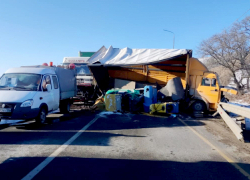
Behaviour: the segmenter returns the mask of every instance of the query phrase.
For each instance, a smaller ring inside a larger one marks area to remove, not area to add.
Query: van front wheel
[[[47,113],[45,109],[43,108],[42,107],[36,119],[36,123],[39,124],[44,124],[46,121],[46,117]]]

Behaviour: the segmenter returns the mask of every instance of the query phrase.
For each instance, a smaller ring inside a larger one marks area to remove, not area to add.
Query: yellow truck
[[[146,84],[154,84],[156,83],[163,87],[168,83],[168,81],[176,77],[180,77],[185,91],[185,99],[189,99],[188,104],[194,111],[216,111],[219,103],[221,100],[223,91],[229,92],[235,94],[238,92],[232,89],[221,88],[218,76],[215,72],[210,72],[204,64],[197,59],[192,57],[192,51],[184,49],[137,49],[123,48],[125,49],[113,48],[112,46],[108,48],[103,47],[92,56],[89,60],[90,64],[89,66],[97,83],[100,87],[104,91],[110,88],[109,84],[109,79],[120,79],[140,82]]]

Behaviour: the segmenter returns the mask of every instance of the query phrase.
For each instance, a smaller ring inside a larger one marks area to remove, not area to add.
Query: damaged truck
[[[222,88],[217,74],[208,70],[208,68],[201,62],[197,59],[192,57],[192,50],[184,49],[134,49],[126,48],[122,49],[118,48],[113,48],[111,45],[108,49],[104,46],[96,52],[89,60],[89,67],[100,89],[104,92],[115,87],[113,82],[117,79],[136,82],[135,88],[141,88],[147,85],[156,85],[161,92],[160,89],[165,87],[169,82],[175,78],[179,78],[182,85],[177,87],[175,91],[172,92],[171,96],[175,93],[182,92],[181,87],[184,91],[182,99],[187,109],[191,109],[196,112],[200,111],[207,112],[216,111],[219,103],[224,99],[223,91],[235,94],[238,92],[232,89]]]

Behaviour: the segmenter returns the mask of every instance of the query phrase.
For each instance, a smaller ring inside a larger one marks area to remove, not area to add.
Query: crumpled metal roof
[[[135,49],[127,48],[127,47],[122,49],[118,48],[113,48],[111,45],[108,49],[104,46],[101,48],[88,60],[89,64],[94,64],[99,62],[100,63],[104,65],[116,66],[127,65],[134,65],[151,64],[170,59],[190,53],[192,51],[185,49]]]

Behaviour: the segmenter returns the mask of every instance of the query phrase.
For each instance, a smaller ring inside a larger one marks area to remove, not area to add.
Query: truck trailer
[[[72,98],[76,96],[77,91],[76,80],[76,75],[75,70],[64,69],[59,67],[37,66],[24,66],[26,67],[13,68],[9,69],[1,76],[0,81],[0,119],[15,120],[25,120],[36,119],[37,123],[41,124],[45,123],[46,119],[46,115],[50,112],[60,109],[61,112],[64,113],[69,112],[71,103],[72,103]]]
[[[184,49],[133,49],[127,48],[121,49],[110,46],[108,49],[103,46],[100,50],[95,53],[89,60],[89,66],[100,88],[104,91],[111,88],[110,85],[110,79],[120,79],[134,81],[146,84],[157,84],[163,87],[168,83],[168,81],[176,77],[180,77],[183,87],[185,90],[185,98],[188,107],[191,107],[195,111],[216,111],[219,103],[223,97],[223,91],[230,92],[236,95],[237,91],[231,89],[221,88],[221,87],[218,75],[214,72],[209,71],[205,65],[197,59],[192,57],[192,50]]]

